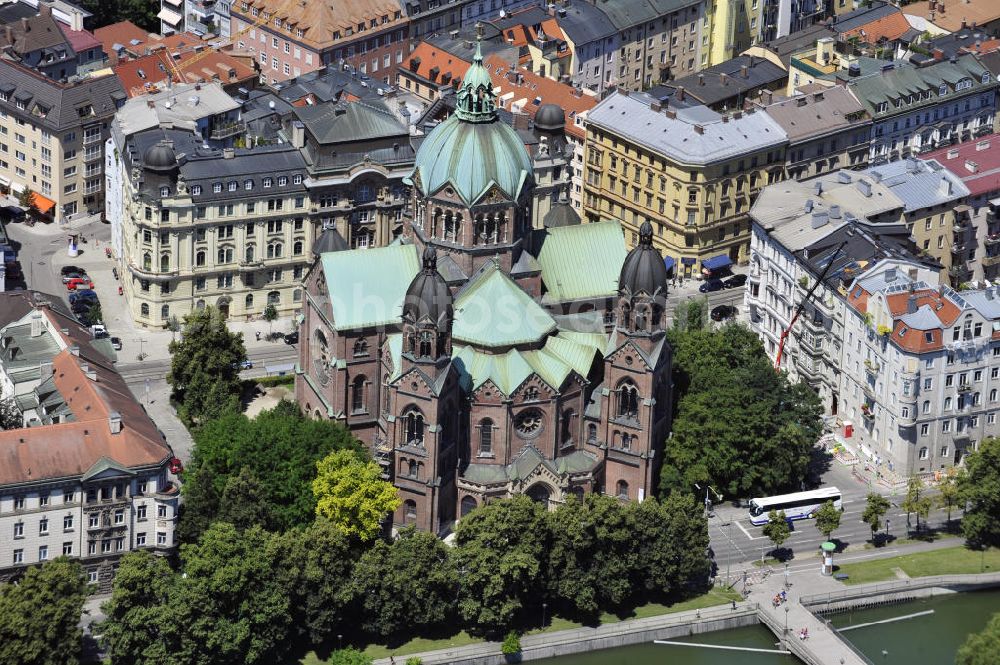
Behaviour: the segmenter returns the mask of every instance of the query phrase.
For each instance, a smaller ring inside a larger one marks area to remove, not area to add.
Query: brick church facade
[[[599,492],[640,501],[653,492],[671,417],[671,348],[665,337],[666,270],[662,256],[652,245],[652,228],[643,225],[639,246],[627,252],[621,227],[617,221],[582,224],[566,202],[553,206],[540,230],[532,228],[532,164],[517,133],[497,118],[496,100],[489,76],[478,56],[459,89],[456,113],[432,131],[421,145],[411,177],[414,218],[406,221],[403,237],[385,248],[350,250],[335,229],[327,229],[316,243],[316,262],[307,276],[295,397],[307,414],[340,421],[365,443],[402,499],[392,523],[443,533],[469,511],[489,500],[524,493],[541,502],[560,503],[570,496]]]

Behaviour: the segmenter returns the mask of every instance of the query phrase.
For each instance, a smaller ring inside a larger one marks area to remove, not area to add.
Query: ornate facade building
[[[440,533],[449,530],[456,519],[488,500],[523,493],[547,503],[595,491],[640,501],[653,491],[671,414],[671,349],[664,332],[667,271],[661,253],[652,246],[652,228],[644,224],[638,245],[629,253],[618,221],[581,224],[566,202],[555,203],[539,230],[532,227],[534,180],[532,163],[517,133],[498,119],[496,95],[479,53],[458,91],[456,112],[428,135],[418,151],[411,177],[413,217],[405,219],[402,237],[387,247],[351,250],[335,228],[326,229],[313,248],[317,259],[307,275],[295,396],[305,411],[317,417],[339,420],[370,448],[403,499],[392,521]]]

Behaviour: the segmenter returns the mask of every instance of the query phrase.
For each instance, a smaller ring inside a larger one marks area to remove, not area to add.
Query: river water
[[[840,628],[931,611],[932,613],[889,623],[882,623],[844,631],[843,637],[850,640],[877,665],[949,665],[954,663],[955,654],[968,635],[983,628],[993,613],[1000,612],[1000,591],[985,591],[940,596],[888,607],[835,615],[831,617],[834,626]],[[793,656],[681,646],[645,644],[531,662],[540,665],[661,665],[675,663],[687,665],[794,665],[800,662]],[[771,649],[775,648],[776,637],[762,625],[703,634],[677,640],[683,642]]]

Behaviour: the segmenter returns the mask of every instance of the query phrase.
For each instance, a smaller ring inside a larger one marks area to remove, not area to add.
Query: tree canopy
[[[787,375],[773,369],[757,336],[743,325],[725,325],[715,331],[697,328],[697,315],[691,313],[689,305],[686,317],[690,326],[672,328],[669,336],[674,349],[674,379],[676,404],[672,438],[666,447],[661,478],[661,492],[677,491],[692,492],[695,484],[708,483],[733,496],[765,495],[798,488],[808,469],[811,451],[821,432],[821,405],[815,393],[805,384],[788,382]]]
[[[380,532],[384,518],[398,507],[400,501],[394,486],[381,478],[382,470],[377,463],[365,458],[357,450],[342,449],[334,451],[316,463],[316,476],[312,483],[312,488],[316,501],[316,514],[327,519],[347,535],[366,541],[373,540]]]
[[[982,631],[970,634],[964,643],[960,648],[956,658],[956,665],[992,665],[996,663],[997,656],[1000,652],[1000,613],[995,613]]]
[[[842,513],[834,504],[832,500],[826,502],[815,511],[815,524],[817,529],[829,540],[833,531],[839,528],[841,520]]]
[[[303,416],[294,403],[282,401],[274,409],[263,411],[254,420],[233,412],[206,423],[195,431],[192,459],[186,474],[184,489],[185,503],[178,530],[186,542],[193,542],[209,523],[221,515],[246,526],[255,521],[265,527],[280,530],[313,522],[316,503],[310,486],[316,474],[316,463],[335,450],[359,451],[361,447],[345,428],[335,422],[309,419]],[[241,505],[224,505],[227,493]]]
[[[101,627],[101,632],[112,662],[123,665],[140,665],[144,663],[165,663],[169,661],[171,650],[170,640],[164,630],[168,615],[170,596],[174,582],[174,574],[165,558],[154,555],[148,551],[140,549],[126,554],[120,561],[111,598],[102,607],[106,617]]]
[[[80,0],[78,4],[94,15],[95,27],[101,27],[121,21],[128,20],[145,30],[158,33],[160,28],[157,12],[158,4],[144,0],[116,0],[112,2],[105,0]]]
[[[166,379],[172,388],[172,398],[178,403],[178,415],[189,426],[200,424],[222,415],[239,412],[240,381],[238,376],[240,363],[247,358],[242,333],[231,333],[222,314],[213,306],[185,314],[182,339],[170,342],[171,366]]]
[[[0,584],[0,665],[76,665],[81,654],[82,631],[78,626],[87,592],[87,581],[79,563],[66,557],[59,557],[41,566],[29,568],[19,584]]]
[[[970,453],[966,459],[966,472],[960,481],[961,493],[967,503],[962,522],[963,535],[969,543],[975,547],[1000,546],[1000,439],[991,437],[981,441],[977,451]]]
[[[866,500],[866,505],[861,518],[864,523],[868,524],[871,529],[873,544],[876,538],[876,534],[880,527],[882,517],[887,513],[890,506],[889,500],[877,493],[868,493]]]

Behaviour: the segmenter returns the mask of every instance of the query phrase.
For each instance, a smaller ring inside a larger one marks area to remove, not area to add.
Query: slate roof
[[[864,106],[844,87],[835,86],[810,94],[799,95],[765,106],[763,110],[770,117],[783,129],[792,143],[813,138],[840,131],[849,126],[866,124],[869,118]]]
[[[909,158],[886,163],[862,171],[887,188],[903,202],[906,212],[955,202],[968,196],[970,192],[961,179],[934,160]]]
[[[555,19],[561,29],[577,47],[610,37],[617,32],[618,27],[603,10],[605,3],[598,7],[587,2],[575,2],[559,8],[566,11],[566,16],[557,15]],[[534,5],[522,10],[514,12],[501,19],[486,22],[497,30],[504,30],[520,25],[530,26],[541,23],[551,18],[548,13],[539,7]]]
[[[117,76],[109,75],[87,79],[71,84],[61,84],[5,59],[0,58],[0,80],[11,94],[10,102],[0,102],[0,107],[14,115],[31,115],[31,123],[51,130],[60,131],[103,119],[108,119],[116,113],[118,103],[125,99],[125,92]],[[25,111],[18,111],[13,101],[18,94],[31,97],[31,101]],[[42,118],[35,112],[41,105],[49,111]],[[80,115],[87,108],[93,109],[93,114]]]
[[[75,55],[66,37],[63,33],[58,23],[49,10],[42,13],[36,13],[16,21],[9,22],[0,32],[0,48],[10,47],[12,51],[18,54],[25,54],[44,49],[55,49],[59,47],[65,48],[69,57]],[[10,33],[10,38],[8,38],[8,28]]]
[[[625,95],[620,92],[609,96],[588,113],[588,123],[629,139],[637,144],[683,164],[704,165],[728,159],[754,151],[783,144],[787,139],[784,130],[764,112],[743,113],[741,117],[722,123],[722,116],[704,107],[676,110],[676,118],[670,118],[664,112],[652,110],[651,105],[654,101],[650,96],[642,94]]]
[[[407,135],[407,129],[382,103],[356,101],[348,103],[330,103],[295,107],[293,113],[302,122],[317,141],[324,144],[351,141],[362,141],[396,135]]]
[[[744,96],[761,89],[773,87],[788,77],[788,72],[765,58],[741,55],[727,61],[673,81],[659,87],[672,92],[670,96],[671,103],[678,103],[676,92],[679,87],[684,88],[686,98],[690,98],[698,103],[713,106],[735,97]],[[742,69],[747,66],[747,75],[743,76]]]

